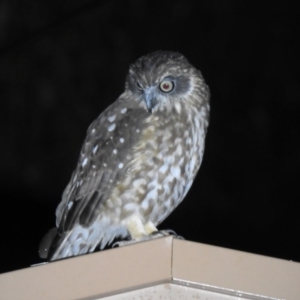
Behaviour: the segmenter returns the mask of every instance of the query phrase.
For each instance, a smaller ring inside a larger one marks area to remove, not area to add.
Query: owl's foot
[[[162,237],[169,236],[173,236],[176,238],[180,239],[184,239],[183,237],[178,235],[172,230],[164,230],[158,231],[154,224],[150,221],[149,221],[145,224],[143,224],[142,220],[138,217],[134,215],[128,220],[127,225],[127,226],[131,239],[131,240],[122,241],[118,241],[113,244],[112,247],[119,247],[136,243]]]
[[[184,237],[181,236],[176,234],[176,232],[170,229],[166,229],[168,230],[163,230],[152,232],[151,234],[154,238],[157,237],[157,238],[171,235],[172,236],[173,236],[178,239],[183,239],[184,241]]]
[[[175,231],[171,230],[162,230],[160,231],[153,231],[151,234],[143,236],[138,239],[134,239],[122,241],[115,242],[112,246],[112,248],[125,246],[128,245],[134,244],[140,242],[147,241],[149,240],[167,236],[174,236],[175,238],[184,240],[184,237],[181,236],[176,234]]]
[[[115,242],[112,246],[112,248],[120,247],[133,244],[138,242],[140,241],[134,240],[124,240],[126,241],[121,241]]]
[[[152,233],[153,234],[143,236],[138,238],[139,239],[134,239],[122,241],[115,242],[112,246],[112,248],[125,246],[141,242],[146,241],[153,239],[155,239],[161,237],[169,235],[167,234],[160,235],[158,234],[156,235]]]

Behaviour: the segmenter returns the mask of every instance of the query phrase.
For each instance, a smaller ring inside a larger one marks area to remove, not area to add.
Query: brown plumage
[[[155,231],[157,226],[174,210],[188,192],[202,161],[205,137],[209,119],[209,90],[200,72],[196,69],[180,53],[158,51],[140,58],[130,67],[125,86],[125,92],[90,125],[82,148],[77,166],[63,194],[61,202],[56,211],[56,229],[51,230],[42,241],[40,249],[40,256],[52,260],[92,252],[98,246],[102,249],[117,237],[139,240]]]

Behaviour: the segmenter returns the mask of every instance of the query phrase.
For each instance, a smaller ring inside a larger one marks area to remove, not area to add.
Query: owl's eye
[[[136,86],[139,91],[142,91],[143,89],[143,88],[139,81],[136,81]]]
[[[162,92],[167,93],[171,92],[172,91],[174,87],[174,83],[172,81],[168,80],[164,80],[160,83],[159,87]]]

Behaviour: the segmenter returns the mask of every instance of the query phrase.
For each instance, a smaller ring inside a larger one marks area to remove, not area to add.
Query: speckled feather
[[[200,72],[193,67],[180,53],[158,51],[143,57],[136,61],[130,68],[125,87],[125,92],[94,121],[89,128],[80,155],[77,167],[72,176],[70,181],[63,194],[62,200],[56,211],[56,224],[58,229],[49,233],[42,241],[40,249],[40,256],[52,260],[92,252],[98,245],[101,249],[113,241],[116,237],[138,239],[139,234],[144,235],[149,233],[144,225],[149,224],[152,229],[160,223],[174,210],[188,192],[202,161],[205,137],[209,119],[209,91]],[[158,88],[163,79],[174,84],[174,89],[166,94]],[[147,100],[147,94],[151,94],[151,108]],[[142,91],[137,88],[137,82],[142,87]]]

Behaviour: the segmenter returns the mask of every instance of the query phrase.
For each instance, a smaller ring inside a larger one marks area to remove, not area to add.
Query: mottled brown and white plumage
[[[139,240],[155,231],[157,226],[172,212],[183,199],[190,188],[202,161],[205,139],[209,118],[209,90],[200,72],[191,65],[184,56],[178,53],[165,51],[158,51],[139,58],[130,68],[126,81],[125,92],[90,125],[82,148],[77,166],[63,194],[61,202],[56,211],[56,229],[51,230],[42,241],[39,256],[53,260],[92,252],[98,246],[102,249],[117,237],[123,238],[128,237],[134,240]]]

